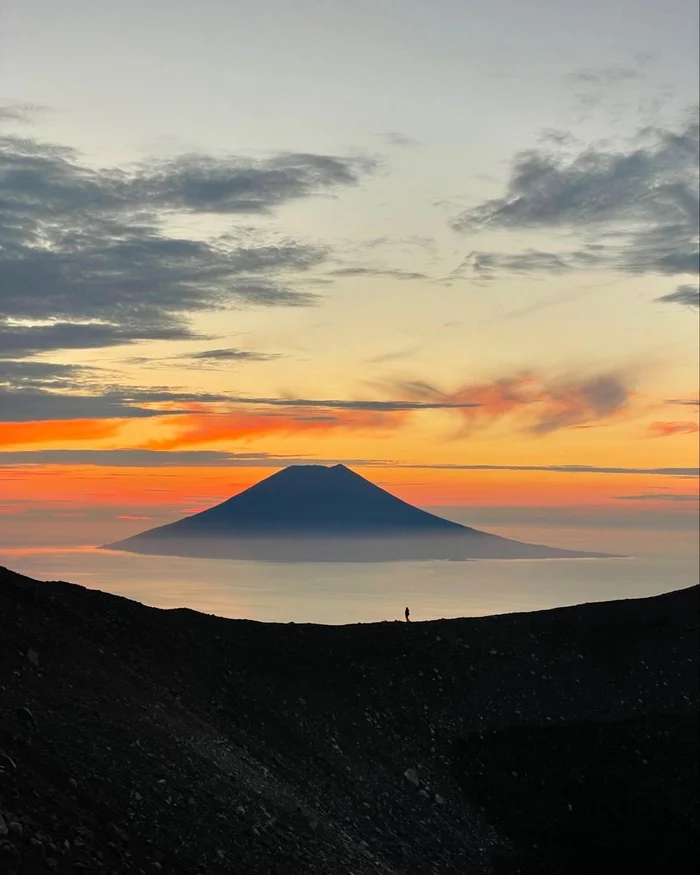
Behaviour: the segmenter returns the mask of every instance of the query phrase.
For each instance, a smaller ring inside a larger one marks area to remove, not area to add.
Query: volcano
[[[170,524],[151,529],[121,541],[105,545],[106,549],[160,555],[288,561],[352,561],[501,559],[602,558],[605,554],[584,553],[524,543],[479,531],[447,520],[406,503],[342,465],[330,466],[307,465],[283,469],[218,505]]]

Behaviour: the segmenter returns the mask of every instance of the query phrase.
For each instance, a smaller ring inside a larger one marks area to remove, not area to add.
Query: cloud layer
[[[421,469],[442,470],[476,470],[525,471],[577,474],[609,474],[632,475],[652,475],[691,478],[697,478],[700,474],[700,468],[694,467],[669,467],[647,468],[611,467],[587,465],[535,465],[449,464],[418,464],[414,465],[401,465],[400,467]]]
[[[351,414],[365,414],[364,423],[388,424],[392,415],[398,424],[398,417],[413,412],[436,410],[464,411],[477,403],[459,399],[337,399],[254,396],[181,391],[166,387],[143,389],[111,383],[109,373],[93,368],[31,360],[3,360],[0,356],[0,421],[21,423],[81,419],[122,419],[187,416],[208,417],[211,424],[216,416],[228,416],[233,423],[235,410],[240,422],[243,416],[262,417],[272,431],[276,430],[274,415],[286,416],[289,421],[341,424],[340,416],[353,422]],[[234,349],[215,349],[192,355],[193,362],[199,364],[217,364],[267,360],[270,356]]]
[[[371,160],[301,153],[284,153],[260,160],[192,154],[124,169],[91,167],[73,150],[27,138],[0,134],[0,346],[4,355],[22,356],[55,349],[100,347],[147,339],[180,339],[192,337],[187,314],[232,305],[309,305],[315,298],[296,281],[328,258],[326,248],[287,240],[248,245],[229,234],[207,239],[186,239],[166,230],[172,216],[233,216],[268,213],[289,202],[356,185],[374,168]]]
[[[485,201],[460,213],[451,224],[456,230],[473,234],[485,231],[544,231],[578,235],[580,243],[572,248],[568,235],[558,250],[528,250],[513,253],[475,251],[470,254],[461,269],[483,279],[505,271],[528,274],[553,274],[602,268],[632,275],[656,274],[663,276],[698,275],[698,175],[699,145],[697,113],[692,113],[684,123],[674,128],[646,128],[617,148],[603,144],[573,151],[566,140],[515,155],[504,195]]]
[[[616,496],[619,500],[638,501],[655,501],[678,502],[683,502],[698,503],[700,499],[699,495],[686,494],[682,493],[678,494],[662,493],[645,493],[620,496]]]
[[[353,467],[386,468],[384,467],[421,470],[498,471],[557,473],[562,474],[593,474],[635,476],[657,476],[690,479],[700,476],[700,469],[672,467],[649,468],[611,467],[580,464],[556,465],[435,464],[425,463],[409,464],[393,460],[299,457],[250,452],[238,453],[210,450],[113,449],[109,450],[62,449],[58,450],[34,450],[0,451],[0,466],[19,467],[50,465],[55,466],[76,466],[80,465],[137,468],[155,468],[282,467],[299,464],[332,465],[341,463]]]

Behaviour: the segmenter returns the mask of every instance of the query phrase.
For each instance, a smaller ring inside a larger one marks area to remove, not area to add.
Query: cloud
[[[268,454],[262,453],[250,453],[236,454],[214,451],[174,451],[164,452],[141,449],[114,449],[100,450],[78,449],[62,449],[55,450],[17,451],[0,453],[0,465],[10,466],[47,465],[85,465],[107,467],[159,468],[164,467],[216,467],[228,464],[233,460],[242,460],[249,463],[265,460]]]
[[[351,467],[428,470],[537,472],[559,474],[595,474],[629,476],[656,476],[678,478],[698,478],[700,469],[667,467],[655,468],[604,467],[584,464],[542,465],[450,464],[409,463],[386,459],[362,459],[301,457],[257,452],[236,453],[216,450],[126,449],[80,449],[0,451],[0,467],[73,466],[89,466],[139,468],[227,468],[234,467],[279,468],[291,465],[327,465],[344,464]]]
[[[663,421],[651,422],[648,429],[650,436],[657,437],[665,437],[677,435],[698,433],[700,430],[698,423],[691,422]]]
[[[687,284],[679,285],[676,290],[672,292],[657,298],[655,300],[661,302],[678,304],[693,308],[700,308],[700,287]]]
[[[684,406],[689,406],[700,407],[700,399],[695,398],[693,399],[667,399],[666,402],[668,404]]]
[[[464,411],[472,403],[459,401],[360,400],[230,396],[207,393],[189,393],[157,388],[105,387],[98,393],[88,380],[85,392],[66,392],[66,385],[79,378],[81,368],[40,362],[0,362],[12,367],[14,384],[10,388],[0,385],[0,442],[15,444],[60,441],[63,434],[69,440],[115,436],[128,419],[168,418],[168,426],[174,433],[150,440],[147,449],[166,450],[206,443],[272,434],[321,433],[337,430],[370,430],[384,432],[396,429],[410,413],[440,409]],[[72,431],[71,422],[78,422]]]
[[[497,272],[504,271],[530,276],[538,275],[543,273],[562,274],[577,270],[584,270],[595,265],[598,258],[598,247],[591,245],[588,249],[584,246],[580,249],[567,252],[548,252],[536,249],[530,249],[510,254],[506,253],[473,251],[469,253],[452,273],[451,277],[464,276],[468,271],[482,279],[491,279]]]
[[[482,383],[467,383],[448,393],[422,381],[404,381],[393,386],[397,393],[405,397],[423,402],[462,403],[467,405],[461,412],[469,429],[486,426],[506,417],[515,417],[519,422],[522,430],[534,435],[545,435],[564,428],[578,427],[610,419],[622,413],[628,406],[632,392],[621,375],[610,373],[583,375],[545,375],[529,370]]]
[[[513,160],[509,181],[502,196],[484,201],[460,213],[452,222],[453,229],[473,234],[484,231],[541,231],[579,234],[580,244],[573,248],[567,243],[560,251],[528,250],[519,253],[475,252],[469,256],[472,271],[483,278],[499,271],[552,274],[575,270],[606,269],[629,275],[681,275],[698,273],[698,176],[699,144],[697,114],[693,114],[676,128],[646,128],[617,148],[603,144],[572,151],[568,143],[548,141],[546,146],[517,154]]]
[[[330,271],[327,275],[335,277],[372,278],[382,278],[386,277],[401,280],[427,280],[428,276],[424,273],[397,269],[369,268],[369,267],[356,266],[352,267],[341,268]]]
[[[330,410],[363,411],[374,412],[403,412],[427,410],[462,410],[478,406],[476,402],[457,399],[444,398],[385,400],[357,400],[262,397],[250,397],[240,396],[231,398],[231,402],[276,407],[301,408],[324,408]]]
[[[532,249],[510,254],[475,250],[469,253],[449,275],[447,281],[470,276],[477,280],[490,280],[501,271],[526,276],[536,276],[545,273],[559,275],[596,266],[597,257],[596,247],[592,246],[590,252],[584,247],[578,250],[557,253]]]
[[[268,361],[279,357],[278,355],[261,353],[253,351],[233,348],[207,350],[191,354],[182,358],[203,362],[240,362],[244,361],[257,362]]]
[[[441,470],[474,470],[527,471],[574,474],[646,475],[651,475],[690,478],[697,478],[700,474],[700,468],[670,467],[648,468],[607,467],[588,465],[547,465],[543,466],[533,465],[450,464],[402,464],[395,467],[418,469]]]
[[[298,412],[293,414],[255,411],[242,411],[233,413],[209,414],[194,414],[175,417],[170,423],[177,431],[166,437],[152,438],[145,443],[146,449],[167,450],[212,443],[226,442],[275,434],[288,435],[315,433],[319,434],[335,431],[365,431],[388,432],[398,428],[406,413],[393,411],[338,410],[321,415]]]
[[[605,103],[607,99],[619,92],[621,86],[641,81],[644,77],[642,70],[638,67],[619,64],[589,68],[576,71],[565,77],[565,81],[574,88],[577,108],[585,113]],[[616,114],[623,110],[618,104]]]
[[[398,131],[388,131],[380,134],[378,136],[391,146],[403,148],[406,148],[419,145],[419,142],[405,134]]]
[[[394,361],[411,357],[424,349],[428,344],[422,343],[416,345],[376,355],[365,359],[365,362],[371,364],[383,364],[390,361]]]
[[[242,396],[201,392],[188,392],[166,387],[140,388],[111,384],[101,369],[38,361],[4,360],[0,359],[0,422],[33,422],[78,419],[126,419],[197,414],[213,416],[230,413],[237,408],[268,408],[294,410],[298,420],[334,421],[335,412],[363,412],[377,416],[440,409],[460,410],[473,405],[469,402],[444,400],[361,400]],[[202,365],[245,360],[265,360],[259,354],[233,349],[205,351],[205,355],[194,353],[195,361]]]
[[[616,498],[620,500],[643,501],[659,501],[682,502],[696,502],[700,501],[700,496],[691,494],[650,493],[652,494],[643,494],[616,496]]]
[[[0,423],[36,423],[75,420],[142,418],[158,415],[156,411],[149,410],[139,404],[152,399],[150,391],[137,400],[138,392],[126,392],[95,385],[99,370],[72,365],[38,361],[0,360]]]
[[[142,368],[147,367],[161,369],[165,363],[175,362],[186,363],[188,368],[194,367],[211,367],[215,369],[218,365],[249,362],[264,362],[274,360],[283,357],[280,353],[265,353],[233,347],[212,349],[186,354],[180,354],[165,356],[158,358],[139,356],[130,357],[127,361],[128,364],[137,365]]]
[[[228,396],[209,393],[189,393],[157,388],[150,389],[110,386],[100,369],[40,361],[0,360],[0,422],[39,422],[47,420],[145,418],[191,412],[193,405],[204,405],[226,401]]]
[[[312,457],[289,456],[257,452],[236,453],[210,450],[172,450],[120,449],[94,450],[84,449],[64,449],[56,450],[0,451],[0,466],[13,467],[48,466],[88,466],[133,468],[270,467],[279,468],[291,465],[334,465],[340,463],[357,467],[389,464],[378,460],[356,459],[319,459]]]
[[[474,402],[459,399],[427,400],[359,400],[246,397],[230,397],[223,405],[203,411],[173,417],[169,424],[178,430],[173,436],[151,439],[146,445],[148,449],[166,450],[201,444],[274,434],[322,433],[339,430],[389,432],[400,426],[409,414],[427,410],[450,410],[462,412],[474,406]],[[227,410],[231,405],[247,407],[243,410]]]
[[[644,78],[639,68],[617,64],[603,67],[591,68],[575,71],[566,77],[567,81],[579,85],[593,86],[601,88],[607,88],[631,80],[638,80]]]
[[[131,401],[123,391],[109,391],[104,394],[75,393],[66,391],[46,391],[33,389],[21,390],[7,390],[0,386],[0,423],[39,423],[49,420],[53,421],[122,419],[142,419],[189,413],[188,404],[197,403],[195,395],[192,402],[183,401],[179,404],[175,401],[170,402],[173,406],[169,409],[143,406],[155,403],[135,392]]]
[[[132,190],[137,198],[143,198],[148,204],[181,211],[235,214],[240,213],[266,213],[286,202],[320,194],[336,187],[356,185],[362,176],[376,168],[375,162],[366,158],[345,158],[307,153],[283,153],[267,159],[255,161],[234,156],[220,158],[199,154],[186,155],[145,165],[130,181]]]
[[[44,111],[44,107],[36,104],[28,103],[16,103],[0,105],[0,125],[4,122],[19,122],[24,124],[31,123],[38,114]]]
[[[0,387],[15,388],[44,388],[48,386],[63,385],[73,385],[89,370],[77,365],[56,363],[41,361],[24,361],[6,360],[0,357]]]
[[[167,232],[166,223],[176,214],[192,216],[267,214],[287,203],[357,185],[375,166],[367,159],[285,152],[265,159],[188,155],[126,168],[92,168],[72,149],[2,133],[0,137],[0,176],[3,192],[0,208],[0,334],[3,350],[26,356],[51,349],[100,347],[117,343],[194,337],[188,323],[189,314],[233,305],[308,306],[316,297],[298,285],[298,279],[328,260],[328,249],[291,240],[270,241],[261,231],[259,243],[247,245],[229,233],[208,239],[190,239]]]
[[[183,340],[202,339],[184,326],[171,325],[162,327],[152,326],[145,331],[137,331],[134,326],[100,322],[73,322],[59,321],[42,324],[19,324],[8,321],[0,322],[0,359],[12,357],[19,358],[57,350],[99,348],[131,343],[144,338],[137,335],[147,333],[150,340]]]

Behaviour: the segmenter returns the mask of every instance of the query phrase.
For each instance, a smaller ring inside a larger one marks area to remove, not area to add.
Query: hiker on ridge
[[[408,607],[406,607],[404,613],[406,622],[410,622],[410,612]]]

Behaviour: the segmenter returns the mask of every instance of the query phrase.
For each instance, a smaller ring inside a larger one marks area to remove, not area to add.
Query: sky
[[[544,514],[559,521],[604,518],[642,529],[695,526],[698,510],[698,12],[696,0],[469,0],[288,0],[175,2],[6,0],[0,14],[0,532],[32,531],[32,539],[90,538],[97,522],[120,537],[221,501],[289,463],[344,463],[408,501],[424,506]]]

